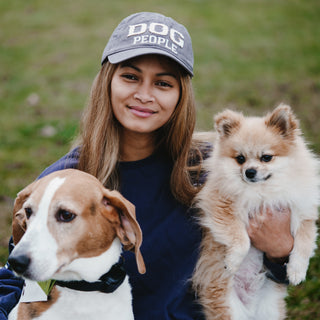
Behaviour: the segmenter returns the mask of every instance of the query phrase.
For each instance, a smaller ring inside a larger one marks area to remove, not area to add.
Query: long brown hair
[[[77,143],[80,147],[80,155],[78,168],[95,176],[107,187],[111,189],[119,189],[119,181],[117,173],[117,164],[120,157],[119,151],[120,139],[120,125],[113,115],[111,101],[111,81],[117,66],[106,61],[95,79],[92,86],[89,102],[83,114],[80,131]],[[179,101],[172,115],[169,120],[163,127],[158,130],[158,135],[157,148],[161,148],[173,160],[173,168],[171,176],[171,190],[176,199],[185,204],[190,205],[192,200],[200,187],[192,182],[190,172],[197,172],[200,168],[199,163],[195,164],[190,158],[201,159],[201,154],[197,145],[192,144],[192,136],[195,125],[196,114],[193,90],[190,77],[182,69],[179,71],[181,92]],[[188,165],[192,162],[192,166]]]

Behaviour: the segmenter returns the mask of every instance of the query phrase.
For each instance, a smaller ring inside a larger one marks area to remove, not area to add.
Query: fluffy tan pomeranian
[[[281,215],[281,209],[288,207],[291,211],[291,231],[294,238],[294,246],[287,264],[287,274],[289,282],[296,285],[305,279],[310,259],[315,250],[317,233],[316,222],[318,216],[319,194],[319,167],[317,158],[307,147],[301,135],[298,121],[289,106],[282,104],[264,117],[245,117],[240,113],[227,110],[215,116],[215,124],[217,135],[212,155],[206,162],[208,173],[207,182],[197,196],[196,204],[200,209],[200,223],[204,231],[200,256],[192,280],[207,319],[268,320],[285,319],[285,306],[286,286],[270,280],[266,275],[263,264],[263,253],[252,246],[246,229],[249,219],[270,210]]]

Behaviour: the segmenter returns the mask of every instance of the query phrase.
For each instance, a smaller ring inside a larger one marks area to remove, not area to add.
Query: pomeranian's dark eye
[[[271,155],[266,155],[268,154],[261,156],[260,160],[263,162],[270,162],[272,160],[273,156]]]
[[[246,159],[243,155],[240,155],[235,158],[238,163],[241,164],[245,163]]]
[[[31,208],[30,207],[26,207],[28,208],[25,208],[25,211],[27,219],[29,219],[33,212]]]
[[[56,217],[57,221],[62,222],[70,222],[77,216],[71,212],[62,209],[57,212]]]

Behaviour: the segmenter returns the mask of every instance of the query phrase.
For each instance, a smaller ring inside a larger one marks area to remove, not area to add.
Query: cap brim
[[[120,52],[115,53],[110,55],[104,59],[108,58],[109,62],[113,64],[116,64],[135,57],[148,54],[157,54],[166,56],[174,60],[175,61],[180,65],[192,76],[193,76],[193,72],[192,68],[179,59],[175,56],[169,52],[163,50],[155,49],[157,48],[152,48],[148,47],[150,48],[139,48],[131,49]]]

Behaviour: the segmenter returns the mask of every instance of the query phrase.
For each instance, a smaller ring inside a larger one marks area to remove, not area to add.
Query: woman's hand
[[[281,209],[272,211],[268,209],[263,214],[261,213],[257,215],[249,221],[249,225],[247,229],[252,245],[266,254],[267,259],[273,262],[279,263],[283,263],[287,261],[289,255],[293,248],[294,240],[290,230],[290,226],[291,210],[282,208]]]

